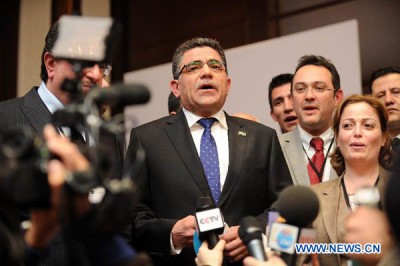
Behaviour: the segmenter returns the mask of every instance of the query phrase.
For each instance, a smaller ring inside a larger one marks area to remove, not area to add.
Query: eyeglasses
[[[99,64],[98,65],[100,70],[103,75],[103,76],[107,76],[110,75],[110,74],[112,70],[112,66],[107,64],[101,63]]]
[[[306,94],[310,88],[311,89],[314,93],[319,94],[323,94],[324,92],[333,90],[333,89],[325,87],[313,87],[309,88],[307,87],[300,86],[298,87],[294,87],[293,90],[296,94]]]
[[[202,69],[205,64],[207,64],[210,69],[215,72],[221,72],[225,70],[225,68],[222,62],[213,58],[205,63],[201,61],[196,61],[188,62],[190,63],[184,65],[178,74],[175,78],[176,79],[178,79],[181,74],[184,73],[195,73]]]

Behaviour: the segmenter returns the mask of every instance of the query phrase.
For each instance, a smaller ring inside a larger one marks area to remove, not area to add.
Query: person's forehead
[[[373,90],[380,89],[389,89],[392,87],[397,86],[395,87],[400,87],[400,74],[396,73],[389,73],[389,74],[382,76],[374,80],[374,81],[372,84],[372,88]]]
[[[184,53],[182,57],[182,64],[186,64],[186,63],[198,60],[203,61],[203,60],[216,59],[221,61],[221,57],[217,51],[210,47],[204,46],[206,47],[197,47],[189,50]]]
[[[378,111],[372,106],[369,103],[365,102],[355,102],[357,103],[352,103],[346,106],[343,111],[341,116],[341,120],[356,118],[368,119],[372,119],[379,120],[378,113]]]
[[[305,82],[307,83],[316,82],[323,81],[321,82],[326,82],[331,81],[332,77],[332,76],[329,70],[323,66],[307,65],[306,65],[297,70],[293,78],[293,83]]]
[[[283,84],[272,89],[271,95],[273,99],[279,97],[285,97],[289,95],[290,95],[290,84],[292,83],[287,83]]]

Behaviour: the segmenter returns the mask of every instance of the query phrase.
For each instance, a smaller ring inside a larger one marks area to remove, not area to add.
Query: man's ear
[[[179,84],[178,80],[174,80],[176,79],[172,80],[171,80],[169,85],[171,90],[176,97],[179,98],[180,92],[179,88]]]
[[[56,61],[54,57],[48,52],[47,51],[44,55],[44,63],[46,68],[47,74],[49,78],[53,78],[54,77],[54,73],[55,63]]]
[[[277,122],[277,119],[273,111],[270,111],[270,115],[275,122]]]
[[[339,107],[338,106],[342,100],[343,98],[343,93],[342,89],[338,89],[335,94],[335,107]]]

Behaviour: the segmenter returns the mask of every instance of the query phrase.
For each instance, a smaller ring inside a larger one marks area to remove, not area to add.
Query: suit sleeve
[[[137,131],[134,128],[131,132],[130,141],[124,164],[124,173],[130,172],[138,188],[141,200],[136,206],[132,213],[131,234],[130,238],[131,242],[136,249],[147,251],[152,256],[161,259],[168,259],[171,257],[170,244],[170,234],[174,225],[178,221],[171,219],[164,219],[158,218],[152,208],[152,204],[150,198],[150,186],[149,188],[150,178],[146,163],[146,157],[144,154],[144,160],[137,156],[140,152],[137,151],[142,148],[143,148]]]
[[[268,165],[269,165],[268,174],[268,184],[266,194],[267,192],[269,206],[274,206],[279,194],[284,188],[288,186],[293,185],[291,176],[287,166],[287,164],[279,142],[277,135],[274,130],[270,138],[270,153]],[[257,217],[263,228],[267,225],[268,219],[268,210],[264,210],[266,211]]]
[[[271,139],[271,151],[270,149],[271,154],[269,157],[269,166],[268,179],[269,177],[268,183],[268,187],[269,191],[267,191],[269,197],[269,202],[273,203],[277,198],[281,190],[288,186],[293,185],[291,176],[283,153],[276,133],[274,130]]]

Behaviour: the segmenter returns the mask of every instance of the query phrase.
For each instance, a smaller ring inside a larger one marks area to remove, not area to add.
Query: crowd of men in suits
[[[172,63],[173,78],[169,85],[174,96],[179,99],[182,107],[174,116],[167,116],[132,129],[128,147],[122,167],[122,153],[117,139],[106,135],[107,154],[113,154],[110,171],[118,176],[121,169],[128,168],[138,160],[138,150],[144,150],[145,156],[133,178],[141,195],[140,201],[132,211],[130,220],[124,229],[130,243],[136,250],[147,252],[151,257],[154,265],[195,265],[195,254],[193,248],[193,237],[197,227],[195,218],[196,202],[200,197],[209,196],[222,213],[226,224],[224,233],[219,237],[226,242],[223,252],[225,265],[241,265],[248,253],[238,234],[239,220],[245,216],[257,216],[265,229],[267,221],[265,211],[269,209],[281,190],[290,185],[311,185],[337,178],[328,158],[336,146],[331,125],[333,113],[343,97],[339,74],[332,62],[321,56],[308,55],[301,58],[293,75],[288,74],[284,82],[269,88],[271,115],[279,123],[283,133],[279,137],[274,130],[260,123],[231,116],[223,110],[231,85],[225,54],[220,44],[215,40],[208,38],[194,38],[181,44],[174,53]],[[17,124],[28,125],[41,139],[62,141],[52,133],[70,136],[62,127],[48,133],[43,133],[46,124],[51,123],[52,112],[69,104],[71,100],[67,92],[61,89],[64,78],[74,78],[71,63],[53,56],[52,51],[57,35],[57,27],[53,26],[47,35],[42,55],[41,77],[42,81],[39,87],[32,88],[25,96],[0,103],[0,133]],[[400,70],[394,66],[376,71],[371,78],[370,93],[383,102],[387,108],[391,137],[398,140],[400,132]],[[61,231],[55,239],[30,248],[35,249],[48,248],[41,265],[68,265],[64,244],[65,240]],[[81,76],[83,96],[94,86],[101,87],[106,69],[100,62],[84,69]],[[117,239],[113,238],[112,245],[107,245],[106,250],[113,250],[116,246],[127,251],[113,258],[115,264],[130,262],[135,253]],[[317,137],[323,141],[318,146],[309,141]]]

